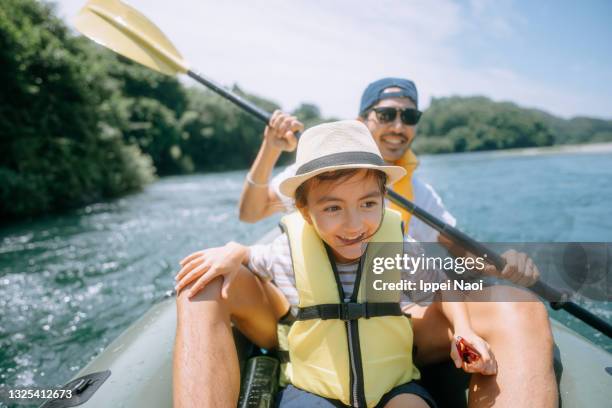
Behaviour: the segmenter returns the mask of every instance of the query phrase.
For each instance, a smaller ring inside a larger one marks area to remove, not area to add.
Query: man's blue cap
[[[416,107],[418,107],[418,95],[416,87],[413,81],[407,79],[395,78],[383,78],[368,85],[362,95],[360,106],[359,115],[363,116],[367,110],[379,101],[383,99],[397,97],[408,97],[413,101]],[[391,87],[396,87],[401,89],[395,92],[384,92],[384,90]]]

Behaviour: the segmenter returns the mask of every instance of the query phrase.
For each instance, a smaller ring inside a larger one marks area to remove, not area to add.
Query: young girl
[[[284,181],[280,187],[283,194],[295,198],[298,211],[283,218],[281,223],[285,233],[270,244],[247,247],[234,243],[226,244],[222,265],[215,261],[214,249],[194,254],[182,262],[183,268],[177,276],[177,291],[195,281],[190,290],[193,296],[215,277],[223,276],[225,291],[242,263],[261,278],[274,281],[296,311],[296,321],[289,330],[288,341],[291,365],[287,372],[291,383],[279,396],[279,406],[336,406],[340,404],[358,407],[435,407],[434,400],[416,381],[420,375],[412,360],[412,331],[409,319],[402,313],[401,306],[413,301],[408,293],[393,291],[377,291],[372,288],[372,280],[394,283],[401,277],[399,269],[373,275],[371,261],[375,246],[367,243],[403,243],[401,215],[384,207],[385,187],[405,175],[404,168],[385,164],[367,128],[358,121],[343,121],[316,126],[306,131],[300,139],[297,151],[298,169],[295,176]],[[452,326],[455,339],[462,338],[474,347],[480,356],[470,364],[459,357],[454,340],[450,353],[457,367],[462,367],[467,371],[494,375],[497,366],[486,342],[473,332],[465,306],[462,302],[437,303]],[[427,280],[446,280],[442,272],[428,271]]]

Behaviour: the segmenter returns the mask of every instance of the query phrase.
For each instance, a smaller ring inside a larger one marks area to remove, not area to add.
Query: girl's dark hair
[[[315,187],[322,182],[327,181],[332,181],[341,182],[352,177],[361,171],[365,170],[363,177],[364,179],[373,178],[377,181],[379,187],[382,195],[384,196],[386,189],[387,175],[383,171],[372,169],[350,168],[352,169],[341,169],[322,173],[302,183],[295,191],[295,201],[296,207],[301,208],[305,207],[307,204],[307,195],[311,188]]]

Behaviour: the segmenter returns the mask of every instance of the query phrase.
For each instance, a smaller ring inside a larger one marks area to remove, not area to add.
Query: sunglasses
[[[412,126],[417,124],[423,112],[413,108],[409,108],[403,109],[392,107],[379,107],[377,108],[372,108],[371,111],[374,111],[379,122],[382,123],[388,123],[392,122],[396,119],[398,111],[400,114],[400,118],[403,124],[407,125]]]

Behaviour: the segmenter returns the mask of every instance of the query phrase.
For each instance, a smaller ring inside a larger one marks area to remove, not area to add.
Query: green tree
[[[449,98],[434,98],[430,106],[426,111],[419,126],[419,134],[414,146],[416,151],[435,153],[452,151],[456,152],[490,150],[552,145],[554,141],[552,126],[539,112],[521,108],[512,103],[504,102],[494,102],[485,97],[451,97]]]
[[[117,126],[124,116],[113,103],[118,96],[113,81],[106,77],[104,67],[109,60],[83,40],[70,35],[65,26],[54,14],[51,6],[32,0],[5,0],[0,11],[0,79],[3,84],[0,94],[0,217],[4,219],[35,215],[40,213],[75,207],[102,198],[115,196],[138,188],[152,178],[151,162],[137,150],[124,143]]]

